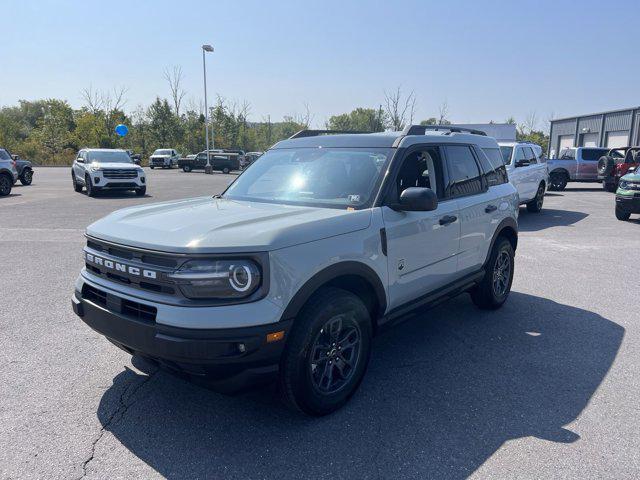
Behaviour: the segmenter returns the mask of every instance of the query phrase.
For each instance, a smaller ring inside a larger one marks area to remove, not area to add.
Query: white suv
[[[132,207],[111,214],[86,228],[85,267],[78,278],[72,300],[74,311],[84,322],[130,354],[140,354],[181,373],[211,380],[211,387],[228,392],[277,378],[286,403],[311,415],[324,415],[342,406],[356,390],[365,373],[372,347],[372,336],[418,307],[427,307],[466,291],[480,308],[497,309],[507,300],[512,283],[517,235],[518,196],[505,171],[496,139],[455,127],[435,132],[424,126],[411,126],[401,133],[329,135],[316,131],[303,131],[279,143],[262,155],[221,195]]]
[[[136,165],[130,156],[125,150],[113,149],[82,149],[78,153],[71,170],[73,187],[76,192],[81,192],[84,187],[90,197],[103,190],[134,190],[138,196],[144,196],[146,192],[146,180],[143,168]]]
[[[499,142],[500,148],[505,166],[506,166],[510,182],[516,187],[520,200],[520,204],[524,204],[529,212],[539,213],[542,209],[545,194],[548,184],[548,169],[543,157],[542,149],[539,145],[529,142]]]

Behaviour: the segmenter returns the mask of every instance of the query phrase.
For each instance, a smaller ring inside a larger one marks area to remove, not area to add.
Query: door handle
[[[439,219],[439,224],[443,226],[449,225],[457,220],[457,216],[447,215]]]
[[[485,211],[486,213],[490,213],[496,211],[498,206],[492,205],[491,204],[486,206]]]

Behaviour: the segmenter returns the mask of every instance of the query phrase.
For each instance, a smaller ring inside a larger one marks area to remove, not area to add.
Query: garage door
[[[558,152],[560,152],[566,148],[569,148],[574,146],[574,136],[572,135],[566,135],[562,136],[559,136],[559,145]]]
[[[598,145],[599,137],[599,133],[584,133],[586,134],[582,134],[581,138],[582,142],[581,141],[581,146],[586,147],[597,147]]]
[[[610,148],[624,147],[628,145],[628,131],[613,131],[607,133],[607,141],[606,146]]]

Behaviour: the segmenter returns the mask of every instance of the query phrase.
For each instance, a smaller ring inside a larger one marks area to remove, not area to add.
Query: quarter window
[[[484,191],[484,186],[479,168],[471,149],[467,146],[452,145],[445,147],[449,176],[449,186],[451,197],[463,196],[477,194]]]

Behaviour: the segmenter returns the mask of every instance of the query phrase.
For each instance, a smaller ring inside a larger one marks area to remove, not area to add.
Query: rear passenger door
[[[448,174],[448,183],[446,189],[446,195],[456,201],[458,210],[461,231],[457,267],[457,272],[459,276],[474,272],[480,268],[484,262],[487,250],[487,245],[490,241],[495,226],[492,220],[498,209],[496,194],[490,191],[487,181],[482,172],[477,155],[472,146],[468,145],[447,145],[444,149],[446,163]]]
[[[446,198],[445,191],[446,180],[441,147],[430,145],[416,145],[407,150],[393,179],[382,208],[387,244],[389,307],[394,308],[424,295],[455,280],[457,265],[456,257],[460,241],[460,226],[456,201]],[[408,187],[426,187],[434,190],[438,198],[437,210],[425,212],[411,211],[395,211],[387,205],[398,204],[400,193]]]

